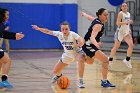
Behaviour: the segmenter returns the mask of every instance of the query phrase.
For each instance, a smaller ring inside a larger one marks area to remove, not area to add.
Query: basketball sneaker
[[[0,88],[4,88],[4,85],[1,81],[0,84]]]
[[[102,79],[101,82],[101,86],[104,87],[116,87],[116,86],[112,84],[107,80],[103,81]]]
[[[85,88],[85,85],[83,79],[79,79],[78,82],[77,86],[80,88]]]
[[[10,82],[7,81],[9,80],[5,80],[5,81],[0,82],[0,88],[5,88],[12,89],[13,87],[12,83],[11,85]]]
[[[56,74],[51,80],[51,82],[52,84],[56,82],[62,75],[62,73],[60,76],[56,76]]]
[[[128,62],[125,58],[123,61],[126,65],[128,68],[132,68],[131,61],[130,59]]]

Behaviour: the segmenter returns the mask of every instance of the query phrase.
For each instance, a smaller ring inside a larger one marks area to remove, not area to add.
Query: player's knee
[[[130,43],[129,46],[129,48],[133,49],[134,46],[133,43]]]
[[[109,62],[105,62],[102,64],[102,68],[107,69],[108,69]]]
[[[3,62],[4,64],[8,64],[6,63],[11,64],[12,60],[11,62],[11,59],[4,59]]]
[[[85,60],[85,58],[83,57],[79,57],[78,62],[84,62]]]
[[[117,50],[119,50],[117,49],[121,46],[115,46],[114,49]]]
[[[103,63],[109,64],[109,62],[108,57],[105,57]]]
[[[80,62],[84,62],[85,60],[85,56],[81,55],[78,55],[77,57],[77,61]]]

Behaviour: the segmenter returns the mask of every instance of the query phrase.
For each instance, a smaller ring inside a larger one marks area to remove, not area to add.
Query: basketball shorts
[[[61,58],[60,61],[61,62],[68,64],[70,64],[76,61],[76,58],[77,54],[85,55],[84,50],[83,52],[82,48],[78,48],[77,47],[76,52],[72,53],[67,53],[65,52],[63,53]]]
[[[114,40],[119,40],[117,41],[122,42],[125,37],[130,34],[130,31],[122,31],[118,28],[116,32],[115,31]]]
[[[0,59],[4,56],[4,52],[1,48],[0,51]]]
[[[95,52],[99,50],[95,45],[91,44],[85,44],[82,46],[82,50],[85,52],[86,56],[89,56],[91,58],[95,56]]]

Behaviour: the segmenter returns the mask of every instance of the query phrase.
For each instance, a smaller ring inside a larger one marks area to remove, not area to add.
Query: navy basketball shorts
[[[82,47],[82,49],[86,54],[86,56],[89,56],[91,58],[95,56],[95,52],[99,50],[96,46],[92,44],[91,46],[91,44],[89,45],[84,44]]]

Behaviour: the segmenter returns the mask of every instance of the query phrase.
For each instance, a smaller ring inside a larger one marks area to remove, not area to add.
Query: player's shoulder
[[[124,14],[124,13],[125,12],[121,11],[117,14],[121,15]]]
[[[78,34],[76,32],[72,31],[69,32],[72,34]]]
[[[124,16],[124,12],[122,11],[121,10],[118,14],[118,16],[124,17],[122,16]]]
[[[57,33],[61,34],[63,32],[57,31],[53,31],[53,33]]]
[[[130,15],[130,12],[128,12],[126,13]]]
[[[62,32],[58,31],[53,31],[52,34],[53,35],[58,37],[62,35]]]

